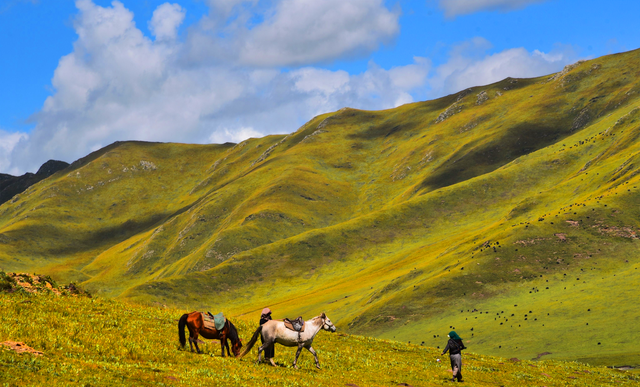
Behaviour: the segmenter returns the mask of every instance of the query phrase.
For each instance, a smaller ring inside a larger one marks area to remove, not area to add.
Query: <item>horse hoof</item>
[[[296,369],[298,369],[300,368],[296,365],[294,365],[295,370]]]
[[[322,368],[318,365],[316,365],[317,370],[318,369],[320,369]]]

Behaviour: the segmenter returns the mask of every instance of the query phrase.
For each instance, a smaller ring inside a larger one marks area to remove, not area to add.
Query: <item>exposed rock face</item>
[[[6,174],[0,174],[0,205],[14,197],[14,196],[23,192],[31,186],[61,170],[70,165],[64,161],[50,160],[43,164],[35,174],[31,173],[27,173],[21,176],[14,176]]]
[[[483,103],[489,99],[488,95],[486,91],[483,91],[477,95],[477,98],[476,105],[479,105]]]
[[[439,115],[435,121],[436,124],[444,121],[448,118],[456,114],[462,112],[463,108],[462,104],[463,98],[472,92],[472,89],[467,89],[460,92],[457,97],[455,102],[451,105],[443,112]]]
[[[580,60],[576,62],[577,63],[566,65],[563,69],[563,70],[557,73],[550,77],[547,81],[554,81],[563,77],[564,76],[573,69],[578,66],[582,63],[584,62],[584,60]]]

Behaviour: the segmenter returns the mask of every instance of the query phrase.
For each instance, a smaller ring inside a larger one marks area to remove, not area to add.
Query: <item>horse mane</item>
[[[227,320],[227,321],[229,324],[229,338],[233,341],[231,342],[236,342],[240,340],[239,337],[238,332],[236,328],[231,321]]]

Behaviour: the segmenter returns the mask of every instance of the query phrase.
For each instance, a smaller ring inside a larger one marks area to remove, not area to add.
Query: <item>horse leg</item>
[[[299,344],[298,347],[293,364],[294,368],[299,369],[299,367],[297,365],[297,361],[303,347],[303,345],[301,344]]]
[[[189,332],[189,339],[190,351],[193,352],[193,336],[194,334],[192,329],[187,323],[187,325]]]
[[[224,351],[225,347],[226,337],[222,336],[221,338],[220,336],[221,352],[221,357],[225,357],[225,355]]]
[[[224,341],[227,353],[228,356],[231,357],[229,346],[228,340],[226,338],[225,341]]]
[[[306,347],[313,355],[315,359],[316,366],[319,370],[320,368],[320,366],[317,354],[315,350],[309,345],[310,346]]]
[[[203,353],[199,350],[198,343],[198,332],[196,332],[192,340],[196,348],[198,354],[199,354]]]
[[[189,340],[190,350],[192,353],[193,351],[193,347],[192,340],[193,340],[191,336],[190,335],[188,342]]]
[[[256,362],[256,364],[258,364],[262,361],[261,360],[262,353],[266,346],[266,344],[262,344],[258,349],[258,358]]]

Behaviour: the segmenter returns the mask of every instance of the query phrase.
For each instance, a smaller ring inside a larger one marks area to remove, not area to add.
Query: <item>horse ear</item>
[[[322,312],[321,316],[322,318],[326,318],[326,316],[325,312]]]

